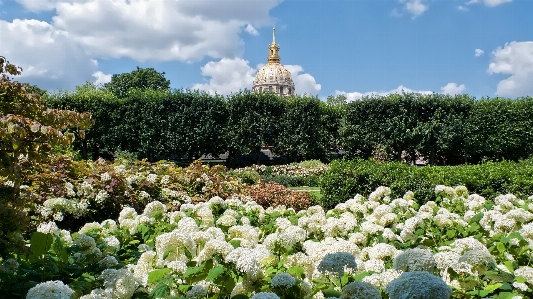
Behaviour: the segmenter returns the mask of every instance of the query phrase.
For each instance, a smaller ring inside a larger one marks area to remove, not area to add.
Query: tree
[[[103,86],[120,98],[125,98],[129,91],[134,89],[147,90],[147,89],[154,90],[166,90],[170,89],[170,81],[164,77],[165,73],[164,72],[160,73],[152,68],[143,68],[137,67],[137,69],[129,73],[116,74],[112,75],[111,81]]]
[[[21,75],[22,69],[11,63],[4,57],[0,55],[0,195],[0,256],[4,255],[13,248],[16,233],[24,231],[26,220],[25,209],[31,204],[28,199],[20,196],[20,188],[24,180],[24,174],[32,170],[39,163],[45,163],[50,160],[53,147],[70,145],[74,138],[74,133],[63,133],[67,128],[76,129],[83,138],[83,133],[91,124],[90,114],[65,110],[47,109],[42,99],[39,95],[28,90],[26,85],[12,80],[10,76]]]

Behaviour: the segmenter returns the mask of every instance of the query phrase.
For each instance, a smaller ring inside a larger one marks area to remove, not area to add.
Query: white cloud
[[[487,6],[492,7],[494,7],[504,3],[511,2],[513,1],[511,0],[471,0],[465,4],[471,5],[470,4],[482,3]]]
[[[208,82],[194,84],[192,88],[206,91],[212,94],[216,93],[226,95],[246,89],[251,89],[256,72],[264,65],[260,64],[255,68],[249,66],[249,61],[239,58],[224,58],[217,62],[213,61],[209,62],[201,68],[203,77],[209,77]],[[307,73],[303,73],[303,68],[298,65],[284,65],[292,76],[297,94],[317,95],[321,89],[321,85],[316,83],[314,77]]]
[[[475,57],[479,57],[483,55],[484,53],[485,52],[481,49],[475,49]]]
[[[210,78],[208,83],[196,84],[191,88],[206,91],[212,94],[216,93],[226,95],[246,88],[251,89],[254,78],[255,69],[249,66],[248,61],[240,58],[228,59],[230,58],[223,58],[217,62],[213,61],[209,62],[201,68],[203,76]]]
[[[415,18],[420,15],[424,13],[428,8],[428,4],[426,4],[426,0],[399,0],[399,2],[404,5],[403,6],[404,10],[411,14],[413,18]]]
[[[402,85],[394,89],[387,91],[375,91],[362,93],[358,92],[348,92],[336,90],[334,95],[345,95],[348,102],[359,100],[364,97],[371,96],[385,96],[391,94],[412,93],[428,94],[432,94],[434,92],[430,91],[419,90],[417,91],[413,90]]]
[[[91,75],[96,78],[96,79],[94,83],[98,85],[107,83],[111,81],[112,75],[110,74],[104,74],[103,72],[99,71],[96,72]]]
[[[460,5],[456,7],[458,8],[457,9],[460,11],[469,11],[469,9],[467,7]]]
[[[492,54],[492,58],[487,71],[491,74],[499,74],[510,75],[509,77],[499,82],[497,88],[496,95],[507,96],[520,96],[533,95],[533,41],[518,42],[514,41],[510,43],[506,43],[504,47],[498,47]]]
[[[113,1],[105,0],[62,0],[55,3],[56,15],[53,19],[53,26],[69,32],[73,39],[83,46],[85,50],[98,57],[127,57],[137,60],[178,61],[197,61],[206,56],[214,58],[237,57],[242,54],[243,42],[239,35],[243,30],[252,34],[257,31],[254,26],[263,26],[271,23],[269,11],[278,4],[279,0],[247,1],[239,0],[171,1],[151,0],[137,1],[117,0]]]
[[[11,22],[0,20],[0,30],[3,39],[0,45],[0,53],[13,63],[23,68],[22,76],[16,78],[16,80],[33,84],[45,89],[54,89],[59,88],[70,89],[87,81],[91,81],[92,75],[97,69],[97,65],[71,38],[67,31],[58,30],[48,23],[36,20],[24,20],[16,19]]]
[[[310,95],[316,95],[320,92],[321,88],[321,84],[317,84],[313,76],[307,73],[303,73],[303,67],[299,65],[285,65],[286,69],[291,73],[293,81],[295,85],[295,89],[297,94],[301,95],[305,94]]]
[[[250,24],[247,24],[245,28],[245,31],[250,34],[253,35],[257,35],[259,34],[257,30],[256,31],[255,27]]]
[[[50,23],[34,20],[15,20],[11,22],[1,21],[2,42],[0,44],[0,53],[25,69],[24,76],[44,88],[61,88],[70,89],[87,81],[93,81],[98,68],[90,59],[125,57],[140,61],[148,60],[161,61],[196,61],[205,58],[240,57],[243,51],[243,42],[239,34],[258,34],[256,28],[273,24],[269,13],[281,0],[235,0],[171,1],[149,0],[16,0],[30,11],[51,11],[54,15]],[[98,81],[106,77],[97,77]]]
[[[457,83],[453,83],[451,82],[441,88],[441,92],[444,94],[454,95],[458,94],[462,94],[463,92],[466,88],[464,84],[458,85]]]
[[[55,6],[58,1],[56,0],[15,0],[18,2],[27,9],[34,12],[44,11],[53,10]]]

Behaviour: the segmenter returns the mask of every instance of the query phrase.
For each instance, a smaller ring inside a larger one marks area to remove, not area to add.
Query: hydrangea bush
[[[213,197],[206,202],[184,203],[172,208],[162,202],[152,201],[142,212],[125,206],[117,220],[87,223],[77,231],[60,230],[54,222],[43,223],[33,235],[29,243],[31,254],[27,256],[14,256],[0,262],[0,290],[2,297],[11,298],[26,294],[26,298],[311,298],[508,298],[533,298],[533,270],[531,266],[533,245],[533,198],[519,199],[511,195],[501,195],[491,200],[469,192],[463,187],[436,186],[437,200],[418,206],[410,191],[401,198],[390,198],[390,188],[380,187],[368,197],[358,195],[328,211],[317,205],[298,211],[283,206],[264,208],[254,202],[244,202],[237,197]]]

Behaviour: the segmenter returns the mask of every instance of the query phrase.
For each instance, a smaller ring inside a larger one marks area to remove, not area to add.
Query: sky
[[[280,48],[281,63],[292,73],[297,93],[310,95],[325,99],[329,96],[344,95],[351,101],[373,94],[384,95],[397,92],[443,93],[452,95],[465,93],[477,98],[499,96],[513,98],[533,95],[533,0],[181,0],[0,0],[0,54],[23,69],[23,74],[15,79],[49,90],[72,90],[88,81],[98,84],[109,82],[111,75],[131,72],[138,66],[163,72],[173,88],[196,89],[225,95],[251,88],[256,71],[267,62],[268,46],[272,41],[272,28],[276,27],[276,41]]]

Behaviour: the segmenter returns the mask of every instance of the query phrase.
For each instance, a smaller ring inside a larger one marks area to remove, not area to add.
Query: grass
[[[313,196],[314,200],[315,201],[320,200],[322,197],[323,196],[320,191],[320,187],[310,187],[305,186],[301,187],[287,187],[290,189],[296,191],[303,192],[307,192],[311,194]]]

